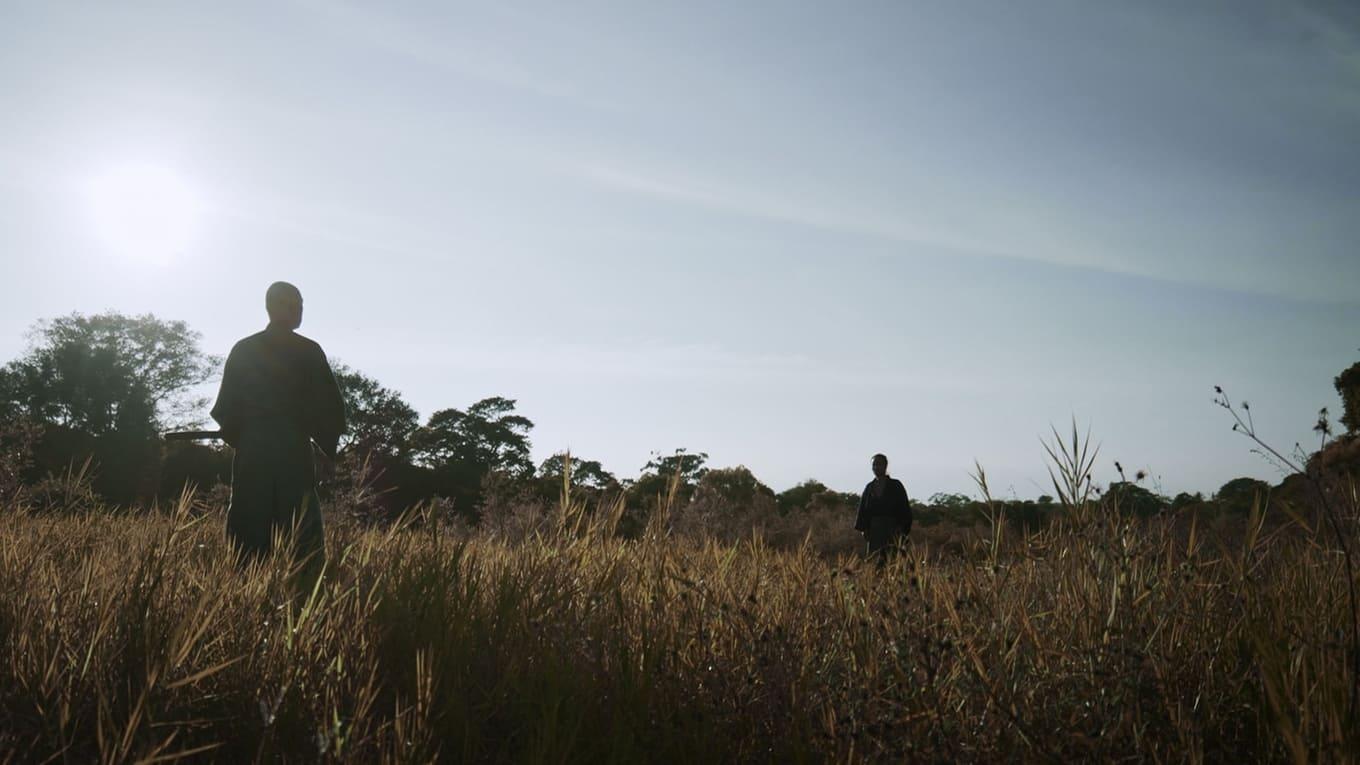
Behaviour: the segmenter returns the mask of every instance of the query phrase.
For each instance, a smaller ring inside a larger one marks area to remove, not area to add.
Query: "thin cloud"
[[[671,382],[703,382],[788,387],[828,387],[841,389],[924,393],[937,392],[982,396],[994,393],[993,381],[979,369],[962,366],[875,367],[867,364],[851,368],[834,360],[797,353],[750,352],[704,343],[611,344],[533,343],[452,346],[437,360],[430,360],[427,375],[451,370],[506,373],[584,379]],[[1037,370],[1011,387],[1046,391],[1056,384],[1072,382],[1071,374],[1060,377]],[[383,356],[395,363],[418,355],[427,346],[419,342],[395,342],[385,347]]]
[[[1078,226],[1065,225],[1061,215],[1025,200],[1010,199],[1005,203],[990,199],[978,199],[975,212],[956,213],[946,229],[901,215],[889,220],[885,214],[851,214],[832,207],[749,189],[736,184],[698,179],[692,174],[645,172],[602,161],[576,164],[575,173],[598,187],[726,214],[880,240],[927,250],[929,254],[1002,259],[1150,280],[1170,285],[1208,289],[1227,293],[1285,299],[1313,304],[1351,304],[1351,300],[1262,286],[1238,284],[1174,274],[1163,268],[1147,268],[1140,253],[1103,242],[1100,236],[1089,235]],[[993,236],[959,236],[958,230],[993,231]]]
[[[418,27],[404,23],[391,14],[372,10],[369,6],[326,0],[295,0],[302,6],[323,16],[345,33],[387,54],[414,61],[441,71],[555,100],[565,101],[602,110],[616,110],[617,106],[563,85],[549,77],[531,73],[505,52],[510,48],[489,44],[483,40],[468,38],[453,40],[439,38]]]
[[[628,170],[605,164],[586,164],[578,170],[584,178],[606,188],[643,195],[729,214],[819,229],[925,248],[938,252],[980,257],[1012,259],[1063,267],[1086,269],[1108,273],[1179,282],[1167,275],[1139,269],[1117,259],[1101,260],[1079,256],[1063,256],[1060,250],[1048,249],[1041,253],[1008,249],[989,239],[962,236],[903,217],[892,221],[879,217],[848,214],[828,208],[740,188],[733,185],[697,181]]]

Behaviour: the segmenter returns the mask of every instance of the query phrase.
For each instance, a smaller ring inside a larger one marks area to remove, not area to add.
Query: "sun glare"
[[[165,264],[184,254],[192,244],[200,223],[202,205],[193,187],[179,174],[170,168],[148,164],[127,164],[108,169],[91,181],[88,188],[95,234],[104,245],[121,256],[148,263]]]

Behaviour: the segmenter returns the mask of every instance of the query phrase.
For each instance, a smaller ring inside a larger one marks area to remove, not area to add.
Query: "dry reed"
[[[639,540],[622,540],[613,531],[623,507],[584,508],[566,491],[552,519],[517,541],[412,520],[384,530],[335,524],[325,585],[299,598],[289,592],[283,558],[243,572],[227,561],[218,512],[188,497],[163,514],[0,512],[0,750],[16,761],[428,761],[1064,761],[1343,761],[1357,756],[1356,731],[1347,729],[1346,603],[1335,554],[1321,535],[1296,524],[1266,525],[1259,507],[1241,541],[1222,545],[1185,518],[1130,520],[1111,514],[1075,514],[1031,535],[986,535],[960,556],[906,551],[880,570],[849,555],[830,559],[813,548],[773,549],[758,536],[734,542],[671,534],[662,512]]]

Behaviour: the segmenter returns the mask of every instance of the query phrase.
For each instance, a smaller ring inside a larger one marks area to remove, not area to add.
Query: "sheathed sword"
[[[189,431],[181,431],[169,432],[162,434],[162,439],[167,442],[217,441],[226,441],[221,430],[191,430]],[[334,460],[333,456],[327,454],[309,438],[308,443],[316,452],[328,460]]]
[[[180,431],[163,433],[162,437],[166,442],[175,441],[201,441],[224,440],[221,430],[191,430],[189,431]]]

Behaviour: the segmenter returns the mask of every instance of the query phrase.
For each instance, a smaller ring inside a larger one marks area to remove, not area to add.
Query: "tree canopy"
[[[400,459],[406,457],[410,450],[412,438],[420,426],[417,412],[398,392],[383,386],[376,380],[343,364],[336,363],[332,368],[343,397],[347,412],[348,432],[342,439],[340,446],[342,452],[375,453]]]
[[[0,395],[11,413],[26,415],[36,421],[63,426],[98,437],[117,431],[151,431],[194,422],[206,401],[192,395],[192,389],[210,379],[221,359],[204,353],[199,346],[201,336],[182,321],[165,321],[150,315],[131,316],[110,312],[89,316],[76,313],[36,324],[31,331],[28,352],[0,369]]]
[[[1360,362],[1357,362],[1341,372],[1334,380],[1335,387],[1343,402],[1343,412],[1341,421],[1348,431],[1353,433],[1360,432]]]
[[[597,490],[608,490],[617,488],[619,483],[615,476],[603,468],[599,461],[582,459],[571,455],[570,459],[571,481],[574,486]],[[538,476],[545,479],[560,481],[566,466],[567,452],[562,452],[553,455],[543,461],[538,470]]]
[[[425,464],[432,467],[455,462],[475,465],[487,471],[499,471],[525,477],[533,472],[528,435],[534,424],[527,418],[514,413],[516,400],[502,397],[489,397],[474,403],[465,410],[450,408],[435,412],[424,427],[414,435],[414,454]]]
[[[643,467],[641,475],[629,487],[630,500],[635,504],[648,501],[652,498],[665,494],[672,481],[678,480],[678,491],[680,496],[687,500],[693,488],[707,471],[704,465],[709,455],[702,452],[689,453],[686,448],[678,448],[672,453],[664,456],[656,452]]]
[[[768,500],[772,505],[776,498],[772,489],[757,479],[755,475],[745,466],[706,470],[698,482],[694,497],[696,501],[706,501],[714,505],[722,505],[740,507],[750,507],[759,500]]]

